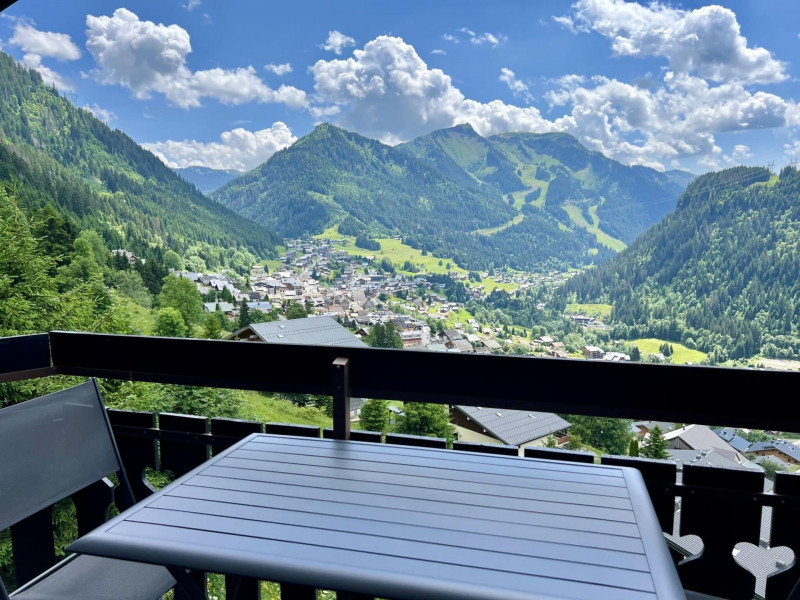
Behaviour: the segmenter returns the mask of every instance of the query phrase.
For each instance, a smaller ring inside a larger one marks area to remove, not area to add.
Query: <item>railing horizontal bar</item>
[[[676,483],[655,482],[644,480],[650,497],[663,496],[675,496],[686,497],[697,494],[707,498],[713,498],[721,502],[739,502],[750,501],[754,504],[773,507],[778,506],[796,507],[800,510],[800,496],[792,496],[763,492],[756,492],[740,489],[727,489],[696,485]]]
[[[731,400],[761,397],[765,389],[794,389],[800,373],[696,366],[662,365],[528,357],[465,354],[361,348],[269,344],[250,342],[150,337],[68,332],[50,333],[53,363],[64,374],[78,374],[206,386],[333,395],[330,366],[336,358],[349,358],[351,396],[453,404],[461,404],[603,416],[647,419],[793,431],[800,431],[800,415],[787,410],[779,403],[765,403],[755,412],[749,402],[735,402]]]
[[[239,441],[241,437],[232,436],[209,433],[197,433],[149,428],[141,428],[130,426],[114,425],[112,426],[115,436],[156,439],[161,440],[186,442],[202,444],[215,444]]]

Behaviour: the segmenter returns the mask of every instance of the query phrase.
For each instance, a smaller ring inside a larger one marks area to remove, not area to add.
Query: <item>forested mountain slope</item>
[[[418,232],[423,235],[437,233],[443,228],[464,232],[500,224],[513,216],[514,211],[498,196],[463,187],[427,164],[382,143],[327,124],[322,124],[290,147],[275,154],[259,168],[229,183],[211,196],[241,214],[265,224],[288,236],[319,233],[329,225],[349,216],[348,227],[352,232],[361,231],[374,235]]]
[[[212,194],[213,198],[241,214],[289,236],[316,234],[335,224],[341,233],[358,236],[401,235],[409,244],[449,258],[468,268],[511,267],[530,270],[582,266],[606,259],[625,244],[598,229],[598,217],[605,205],[616,207],[616,225],[608,228],[628,240],[669,211],[682,188],[668,175],[623,166],[582,147],[568,135],[542,136],[519,134],[482,138],[468,124],[435,132],[394,148],[328,124],[321,124],[314,131],[243,177],[233,180]],[[603,169],[614,174],[603,179],[599,173]]]
[[[572,279],[563,290],[566,295],[580,301],[601,301],[613,304],[614,336],[625,339],[652,336],[686,343],[711,353],[711,362],[763,353],[768,356],[795,357],[800,353],[800,172],[788,166],[776,178],[765,168],[738,167],[697,177],[680,198],[676,210],[644,234],[610,262]]]
[[[565,225],[572,227],[592,225],[611,238],[626,244],[673,209],[677,198],[692,178],[691,174],[678,171],[663,173],[641,166],[627,167],[599,153],[588,150],[573,137],[564,133],[507,133],[484,138],[477,134],[469,124],[432,132],[400,146],[417,157],[425,159],[453,177],[503,194],[529,217],[539,211],[550,215]]]
[[[93,228],[105,237],[110,247],[126,247],[142,254],[150,247],[172,247],[180,252],[194,244],[205,244],[208,249],[244,247],[259,255],[270,255],[279,239],[274,233],[239,216],[205,197],[192,185],[183,180],[157,158],[118,130],[112,130],[86,110],[77,108],[51,87],[44,85],[38,72],[19,67],[10,56],[0,53],[0,163],[0,180],[14,179],[21,184],[18,196],[35,209],[48,202],[83,228]]]

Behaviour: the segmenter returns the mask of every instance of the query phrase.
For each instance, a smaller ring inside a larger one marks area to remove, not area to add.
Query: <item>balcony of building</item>
[[[800,432],[800,418],[791,408],[791,392],[799,375],[787,372],[502,356],[427,353],[407,350],[259,344],[238,342],[60,332],[51,333],[0,339],[0,383],[60,375],[69,375],[239,389],[326,395],[334,397],[334,427],[327,429],[298,425],[119,410],[108,411],[115,435],[138,501],[153,491],[140,476],[146,469],[169,470],[179,476],[253,432],[346,439],[383,443],[380,433],[350,431],[349,397],[483,406],[490,397],[493,407]],[[800,548],[800,475],[778,472],[773,489],[765,493],[763,473],[686,464],[680,475],[673,462],[603,455],[602,463],[636,467],[642,474],[663,531],[669,535],[672,557],[685,589],[728,599],[788,599],[800,576],[793,554]],[[49,533],[27,531],[25,548],[14,555],[18,584],[47,568]],[[387,435],[384,443],[446,447],[443,439]],[[497,445],[460,444],[458,450],[516,454],[517,448]],[[540,449],[535,456],[560,460],[585,460],[585,455]],[[283,597],[314,597],[314,589],[294,588]],[[240,589],[239,597],[258,598],[258,584]]]

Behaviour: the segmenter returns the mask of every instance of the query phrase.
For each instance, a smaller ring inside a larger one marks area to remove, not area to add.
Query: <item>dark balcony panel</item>
[[[46,507],[11,526],[10,530],[15,569],[17,587],[21,586],[34,578],[51,567],[56,563],[52,525],[52,507]]]
[[[650,459],[642,457],[627,457],[604,455],[600,458],[602,464],[633,467],[640,471],[650,494],[658,520],[664,532],[672,533],[675,513],[675,497],[674,493],[669,492],[666,486],[671,486],[676,483],[677,469],[675,462]]]
[[[252,433],[259,433],[263,432],[263,424],[257,421],[253,421],[218,417],[211,419],[211,430],[214,440],[212,447],[213,454],[217,454]]]
[[[294,424],[282,423],[265,423],[265,433],[281,435],[290,435],[316,438],[320,438],[320,427],[316,426]]]
[[[349,439],[355,441],[359,441],[381,443],[383,437],[381,432],[361,430],[351,430]],[[334,438],[334,432],[333,428],[325,428],[323,431],[323,438]]]
[[[512,456],[519,456],[519,451],[518,447],[514,446],[499,444],[479,443],[473,442],[455,441],[453,444],[453,450],[457,450],[492,454]]]
[[[392,444],[407,445],[412,446],[434,448],[446,448],[446,438],[419,436],[394,433],[386,433],[386,444]]]
[[[683,484],[707,488],[705,493],[694,492],[683,495],[681,504],[680,535],[697,535],[703,540],[704,550],[700,556],[679,566],[678,571],[685,589],[727,598],[731,600],[752,600],[755,589],[755,577],[736,563],[732,553],[736,544],[742,542],[759,545],[762,507],[755,496],[764,489],[764,472],[715,468],[685,463],[683,470]]]
[[[260,591],[260,582],[256,579],[247,577],[225,576],[226,598],[238,600],[259,600],[261,596]]]
[[[159,470],[157,442],[154,437],[156,429],[156,414],[148,412],[111,409],[108,413],[122,461],[129,478],[134,497],[138,501],[142,500],[154,491],[145,478],[145,470],[149,468]]]
[[[595,459],[595,454],[589,452],[561,449],[557,449],[541,447],[528,447],[524,449],[524,456],[528,458],[537,458],[551,460],[558,460],[582,463],[594,463]]]
[[[766,598],[787,598],[800,577],[800,536],[797,525],[800,520],[800,504],[779,504],[773,508],[771,524],[770,547],[789,546],[795,554],[795,562],[794,566],[783,572],[768,578],[766,582]],[[784,472],[776,472],[774,493],[796,498],[800,498],[800,474]]]
[[[170,413],[159,413],[159,429],[163,432],[187,432],[191,434],[204,434],[200,436],[185,436],[185,441],[179,440],[161,439],[160,444],[160,466],[162,470],[169,470],[179,477],[206,461],[209,457],[209,448],[203,443],[196,443],[203,440],[208,431],[208,419],[204,417],[174,414]]]

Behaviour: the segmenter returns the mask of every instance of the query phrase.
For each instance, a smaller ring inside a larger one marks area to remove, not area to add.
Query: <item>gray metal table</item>
[[[685,598],[640,473],[634,469],[359,442],[254,434],[72,544],[71,551],[393,598],[490,599],[586,598],[591,600],[664,599]]]

